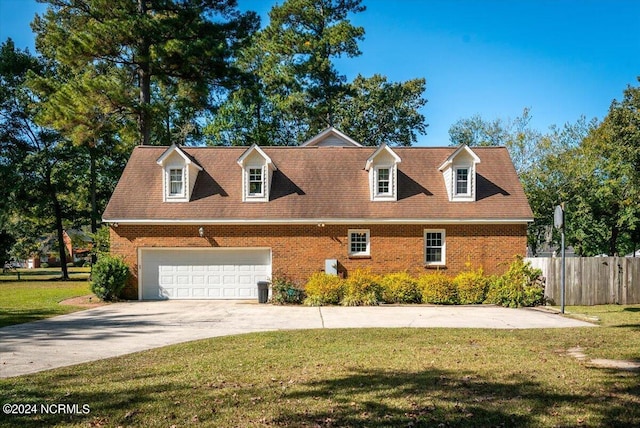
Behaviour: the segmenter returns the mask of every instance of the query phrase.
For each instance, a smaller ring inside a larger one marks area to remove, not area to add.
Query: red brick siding
[[[160,226],[143,226],[121,225],[111,229],[111,253],[123,256],[131,268],[132,277],[125,290],[125,297],[137,300],[138,293],[137,250],[142,247],[267,247],[272,249],[272,268],[274,273],[281,272],[302,283],[313,273],[324,269],[325,259],[337,259],[347,273],[355,268],[368,268],[377,273],[405,270],[416,275],[429,270],[424,265],[424,229],[444,229],[446,236],[446,265],[444,269],[453,276],[461,271],[469,261],[473,267],[482,267],[487,274],[502,273],[505,269],[504,263],[511,261],[516,254],[524,255],[526,250],[526,225],[520,224],[504,225],[443,225],[434,224],[413,225],[355,225],[289,225],[235,226],[216,225],[204,226],[204,237],[200,239],[197,225],[191,226],[164,225]],[[370,257],[356,259],[348,257],[348,229],[370,229]]]

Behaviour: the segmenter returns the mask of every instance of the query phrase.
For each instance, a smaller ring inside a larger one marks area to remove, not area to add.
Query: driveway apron
[[[428,328],[475,328],[508,329],[591,327],[595,325],[541,310],[529,309],[511,309],[493,306],[427,306],[327,307],[277,306],[244,301],[164,301],[160,302],[129,302],[113,304],[35,322],[0,328],[0,377],[5,378],[122,355],[178,343],[214,337],[263,331],[332,328],[390,328],[405,327]]]

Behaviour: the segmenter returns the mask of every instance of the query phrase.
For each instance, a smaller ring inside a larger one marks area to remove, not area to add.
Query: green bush
[[[304,305],[315,306],[319,306],[337,304],[342,300],[343,294],[343,280],[334,275],[329,275],[322,272],[317,272],[311,276],[305,286],[306,299],[304,301]]]
[[[41,268],[49,268],[49,264],[46,262],[42,262],[40,265]]]
[[[460,273],[452,280],[457,292],[459,304],[475,304],[484,303],[489,284],[489,279],[483,273],[482,269],[472,270]]]
[[[357,269],[347,277],[344,283],[344,294],[340,303],[345,306],[366,306],[377,305],[382,299],[382,289],[379,283],[379,277],[370,273],[369,271]]]
[[[458,299],[456,289],[450,277],[440,272],[435,272],[422,275],[418,278],[418,286],[421,292],[423,303],[438,304],[458,304]]]
[[[519,255],[514,262],[512,262],[507,272],[503,276],[494,277],[491,282],[485,303],[490,303],[508,307],[523,307],[534,306],[544,304],[544,286],[540,280],[542,272],[538,269],[533,268],[529,262],[525,262]]]
[[[419,303],[421,300],[421,295],[418,286],[417,280],[405,272],[386,274],[381,278],[380,283],[382,290],[382,301],[389,303]]]
[[[272,279],[271,283],[272,291],[272,297],[271,302],[275,304],[298,304],[302,303],[305,297],[304,290],[300,289],[295,283],[285,275],[275,275]]]
[[[92,278],[91,289],[94,294],[102,300],[109,301],[116,299],[120,294],[124,287],[129,274],[129,270],[126,264],[121,258],[108,255],[104,255],[97,260],[92,270]]]

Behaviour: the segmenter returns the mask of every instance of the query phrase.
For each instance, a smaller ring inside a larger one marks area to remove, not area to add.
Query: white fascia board
[[[480,218],[458,219],[428,218],[410,218],[406,219],[392,218],[381,218],[377,219],[367,218],[318,218],[302,219],[298,218],[292,219],[282,218],[284,219],[183,219],[179,220],[171,219],[102,219],[103,223],[113,224],[144,225],[257,225],[302,224],[323,224],[327,225],[336,224],[525,224],[533,222],[534,218],[508,218],[502,219]]]
[[[191,160],[181,148],[175,144],[173,144],[156,160],[157,164],[163,166],[165,161],[174,151],[178,153],[183,159],[186,165],[191,165],[195,167],[198,171],[202,171],[203,169],[201,166]]]
[[[396,164],[401,163],[401,159],[385,142],[367,159],[365,166],[365,170],[369,171],[375,161],[375,158],[383,151],[388,152],[393,158]]]
[[[463,144],[448,157],[439,168],[439,171],[443,171],[445,169],[453,163],[455,158],[461,153],[459,152],[465,151],[472,157],[474,164],[481,163],[481,160],[469,146],[465,144]]]
[[[362,145],[334,127],[329,127],[324,130],[315,136],[300,145],[299,147],[303,147],[314,146],[320,141],[324,139],[330,134],[332,134],[337,137],[354,146],[355,147],[363,147]]]
[[[238,158],[237,163],[242,167],[244,167],[244,162],[247,157],[254,151],[258,152],[259,155],[265,160],[265,164],[270,168],[274,170],[278,170],[276,166],[271,159],[258,145],[254,143]]]

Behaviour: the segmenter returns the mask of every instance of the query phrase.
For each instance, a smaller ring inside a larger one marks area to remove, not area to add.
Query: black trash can
[[[267,303],[268,301],[269,286],[269,282],[265,281],[260,281],[257,283],[258,289],[258,299],[259,303]]]

